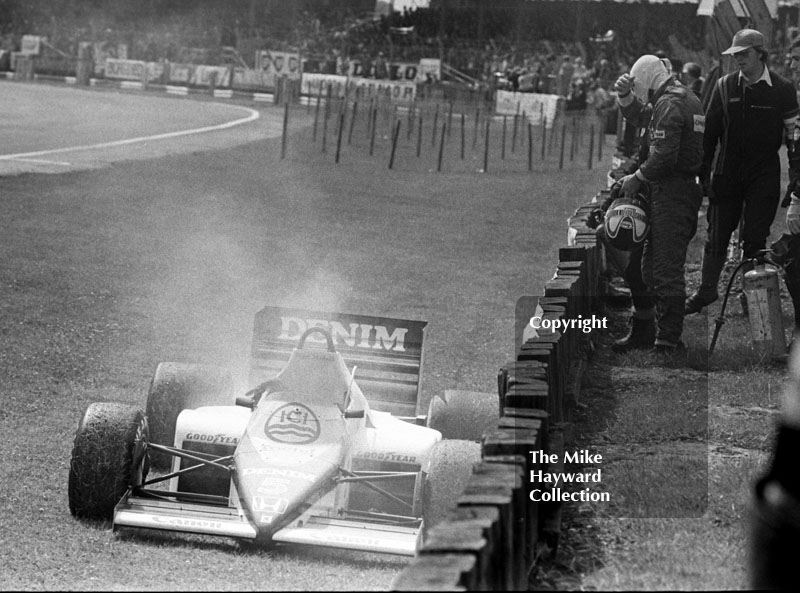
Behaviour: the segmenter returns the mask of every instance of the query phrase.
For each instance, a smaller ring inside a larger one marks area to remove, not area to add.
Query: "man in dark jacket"
[[[643,184],[649,185],[650,231],[642,256],[642,276],[655,301],[655,306],[648,310],[634,309],[629,334],[615,344],[615,351],[652,348],[659,353],[673,353],[683,346],[681,342],[684,315],[685,287],[684,267],[687,247],[696,230],[697,215],[702,199],[701,190],[696,180],[702,163],[702,142],[705,120],[699,99],[674,78],[668,61],[647,54],[638,59],[629,73],[621,75],[614,85],[625,120],[646,128],[648,148],[647,155],[634,173],[623,178],[621,195],[636,196]]]
[[[780,148],[793,132],[798,113],[797,97],[793,84],[766,67],[767,52],[763,35],[754,29],[745,29],[735,33],[731,47],[722,53],[733,56],[740,70],[722,77],[715,86],[706,114],[706,129],[704,137],[704,153],[701,181],[709,188],[708,235],[704,250],[701,287],[686,300],[685,314],[695,314],[718,299],[718,282],[725,263],[728,241],[742,218],[741,238],[744,258],[756,257],[764,248],[780,199]]]
[[[750,517],[750,584],[756,589],[795,589],[800,581],[796,567],[797,559],[800,554],[800,474],[797,470],[797,457],[800,452],[800,341],[795,339],[789,365],[789,379],[785,388],[772,458],[765,473],[755,486]],[[789,151],[790,181],[786,196],[789,202],[786,217],[787,233],[772,248],[780,247],[770,256],[777,258],[784,267],[786,284],[793,302],[795,319],[795,338],[800,326],[800,143],[800,127],[796,124]],[[790,47],[791,66],[796,80],[800,79],[800,37]]]

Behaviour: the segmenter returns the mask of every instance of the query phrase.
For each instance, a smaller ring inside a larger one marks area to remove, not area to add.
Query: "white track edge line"
[[[159,140],[214,131],[226,129],[256,120],[260,117],[260,113],[256,110],[246,107],[237,106],[237,109],[243,109],[251,113],[247,117],[217,125],[141,137],[132,138],[109,142],[47,150],[7,155],[0,155],[0,160],[13,160],[39,156],[85,150],[90,150],[120,146],[153,140]]]

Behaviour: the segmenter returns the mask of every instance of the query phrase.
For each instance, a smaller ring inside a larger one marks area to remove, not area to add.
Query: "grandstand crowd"
[[[631,8],[611,2],[604,8],[615,27],[605,28],[609,21],[597,18],[587,25],[585,38],[576,42],[575,26],[559,2],[539,3],[535,14],[522,24],[515,15],[493,11],[479,17],[467,11],[451,10],[444,20],[438,8],[414,8],[382,16],[349,8],[346,2],[334,10],[326,10],[326,4],[310,0],[260,18],[230,10],[229,4],[202,0],[187,9],[187,3],[150,1],[150,11],[118,8],[117,12],[90,10],[96,3],[77,0],[66,4],[71,10],[49,2],[5,2],[14,7],[0,26],[0,50],[19,51],[21,35],[32,34],[47,38],[45,50],[65,57],[77,55],[80,42],[93,42],[100,55],[127,59],[216,65],[229,63],[253,68],[256,50],[299,52],[303,58],[326,65],[328,73],[348,74],[350,61],[357,61],[365,77],[389,78],[389,63],[415,62],[422,58],[436,58],[472,79],[474,84],[531,92],[558,94],[566,98],[575,109],[592,105],[600,109],[610,100],[608,92],[619,74],[626,71],[640,53],[659,53],[676,61],[678,69],[683,61],[697,62],[706,72],[717,58],[707,51],[703,19],[694,16],[695,5],[655,5],[649,8],[663,11],[646,20],[646,27]],[[778,31],[770,66],[780,72],[784,67],[786,32]],[[691,60],[675,59],[676,52],[691,55]],[[22,10],[27,5],[39,10]]]

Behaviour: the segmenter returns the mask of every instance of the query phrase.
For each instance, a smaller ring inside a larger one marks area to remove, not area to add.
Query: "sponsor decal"
[[[296,342],[306,330],[312,327],[321,327],[330,331],[335,343],[339,343],[352,347],[400,352],[405,352],[405,337],[409,330],[401,327],[395,327],[391,333],[386,326],[363,323],[349,323],[346,328],[343,323],[321,319],[306,319],[290,316],[281,316],[281,331],[277,339]],[[307,336],[307,341],[324,344],[326,339],[317,333]]]
[[[705,129],[705,115],[693,115],[693,131],[702,133]]]
[[[280,514],[286,511],[288,504],[288,500],[274,497],[254,496],[252,499],[252,507],[254,512],[264,512],[274,514]]]
[[[297,466],[297,461],[296,455],[304,453],[303,444],[297,446],[277,443],[269,440],[251,436],[251,441],[260,455],[263,461],[271,466]]]
[[[264,430],[267,437],[273,441],[296,445],[312,443],[319,438],[321,430],[320,423],[313,411],[306,406],[297,402],[293,402],[282,406],[273,412],[266,422]]]
[[[286,493],[289,489],[289,485],[284,482],[277,481],[273,478],[267,478],[257,489],[257,494],[265,496],[277,496]]]
[[[188,433],[185,440],[187,440],[211,443],[217,444],[230,445],[234,446],[238,444],[239,439],[222,433],[217,434]]]
[[[175,517],[167,517],[156,515],[151,515],[152,522],[170,525],[178,527],[204,529],[221,530],[223,526],[222,522],[198,519]]]
[[[266,513],[262,513],[259,517],[259,523],[262,524],[268,525],[272,523],[277,515]]]
[[[374,452],[362,451],[354,454],[354,458],[373,460],[397,462],[413,464],[419,464],[416,457],[412,455],[404,455],[400,453],[392,452]]]
[[[652,130],[651,135],[651,139],[664,139],[666,138],[666,134],[664,130]]]
[[[316,541],[325,542],[335,542],[343,544],[358,545],[362,546],[377,547],[381,544],[381,540],[376,538],[336,534],[334,533],[317,533],[312,530],[309,530],[309,536]]]
[[[268,476],[291,479],[297,479],[309,482],[313,482],[316,478],[316,476],[312,474],[295,470],[281,468],[265,467],[259,467],[255,468],[244,468],[241,472],[243,476],[257,475]]]

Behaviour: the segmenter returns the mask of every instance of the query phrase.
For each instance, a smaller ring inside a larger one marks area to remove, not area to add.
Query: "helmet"
[[[604,220],[604,232],[611,245],[617,249],[625,251],[631,251],[643,244],[650,230],[649,197],[647,187],[643,185],[637,195],[632,197],[619,197],[621,182],[617,182],[612,187],[610,196],[613,200],[608,208]]]
[[[645,105],[649,100],[649,93],[658,89],[671,76],[671,67],[668,60],[660,58],[654,55],[643,55],[632,66],[630,72],[630,76],[635,78],[633,91],[637,98]]]

